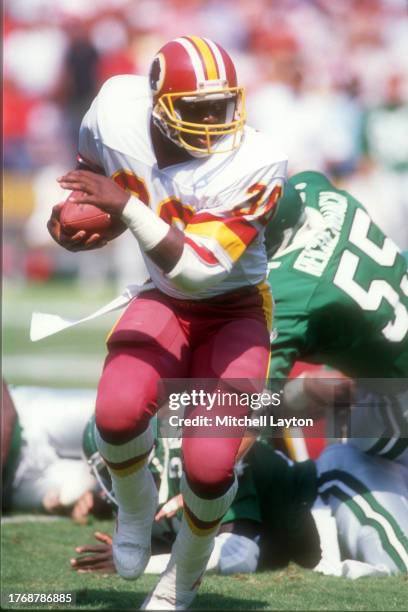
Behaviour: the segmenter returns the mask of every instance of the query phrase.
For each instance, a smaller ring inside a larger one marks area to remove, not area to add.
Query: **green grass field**
[[[82,526],[75,525],[67,520],[44,523],[27,522],[2,524],[2,592],[39,592],[60,591],[76,593],[76,610],[115,610],[138,609],[148,591],[153,587],[156,577],[146,576],[134,582],[125,581],[114,575],[77,574],[68,566],[75,545],[93,542],[93,530],[110,530],[111,525],[106,522],[95,521],[92,525]],[[261,573],[249,576],[239,575],[227,577],[209,576],[205,578],[199,595],[193,605],[193,609],[220,610],[407,610],[407,577],[379,578],[366,578],[355,581],[322,576],[291,566],[283,571]]]
[[[9,383],[70,387],[91,387],[96,384],[104,355],[104,339],[117,315],[110,315],[34,344],[29,341],[29,324],[32,310],[61,314],[70,318],[85,316],[114,297],[113,287],[86,291],[73,284],[58,283],[45,286],[5,285],[3,295],[3,373]],[[1,591],[34,593],[53,591],[76,592],[76,610],[108,609],[113,610],[137,609],[155,582],[155,576],[145,576],[135,582],[127,582],[118,577],[86,574],[78,575],[70,568],[69,561],[76,545],[93,542],[93,531],[98,530],[111,531],[111,524],[98,522],[85,526],[75,525],[66,519],[53,522],[7,522],[2,524],[1,537]],[[262,573],[250,576],[238,575],[229,577],[207,576],[193,608],[210,610],[407,610],[408,586],[407,576],[391,578],[366,578],[355,581],[321,576],[292,566],[283,571]],[[14,605],[11,609],[29,607]],[[29,609],[39,609],[32,604]]]

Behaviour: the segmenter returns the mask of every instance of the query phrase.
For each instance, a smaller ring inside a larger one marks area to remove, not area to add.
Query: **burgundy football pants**
[[[158,409],[158,382],[164,378],[201,378],[224,379],[250,379],[261,381],[262,390],[269,363],[270,345],[269,333],[271,314],[271,300],[269,289],[263,284],[206,300],[179,300],[171,298],[157,290],[148,291],[132,301],[114,328],[108,339],[108,353],[99,385],[96,407],[96,424],[103,439],[108,443],[117,444],[126,442],[140,434],[147,428],[149,421]],[[232,483],[234,466],[243,433],[236,437],[184,437],[182,448],[185,473],[190,486],[197,495],[208,498],[217,497],[225,492]],[[236,406],[237,416],[248,414],[248,408]],[[188,417],[194,417],[194,410]]]

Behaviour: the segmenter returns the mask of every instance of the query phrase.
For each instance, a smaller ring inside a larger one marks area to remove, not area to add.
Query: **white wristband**
[[[145,205],[135,196],[131,196],[123,210],[121,217],[138,241],[140,246],[143,251],[147,252],[151,250],[160,243],[167,234],[170,228],[170,226],[153,212],[149,207]]]

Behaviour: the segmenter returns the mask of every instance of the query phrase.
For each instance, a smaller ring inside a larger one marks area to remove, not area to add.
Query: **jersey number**
[[[174,225],[182,230],[188,224],[194,213],[192,206],[184,204],[176,197],[169,197],[162,201],[158,206],[158,213],[160,217],[170,225]],[[124,170],[120,169],[112,175],[112,179],[121,187],[136,196],[147,206],[150,204],[150,195],[143,179],[129,170]]]
[[[343,253],[333,283],[350,296],[364,311],[377,311],[383,299],[387,301],[393,309],[395,315],[394,320],[389,322],[382,330],[383,335],[391,342],[401,342],[408,331],[408,310],[400,300],[399,295],[387,281],[378,279],[371,282],[367,290],[362,287],[356,282],[355,277],[360,260],[358,256],[346,249]],[[369,239],[368,234],[371,223],[369,216],[363,209],[357,209],[353,221],[349,237],[349,241],[378,264],[382,266],[393,266],[398,252],[398,249],[390,239],[386,238],[381,248]],[[404,277],[401,283],[402,292],[407,294],[408,279]]]

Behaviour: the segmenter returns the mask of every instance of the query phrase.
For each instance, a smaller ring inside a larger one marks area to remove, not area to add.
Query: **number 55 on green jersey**
[[[299,206],[299,196],[303,203],[304,216],[290,237],[270,259],[268,279],[272,287],[275,304],[270,377],[286,377],[296,359],[326,364],[356,378],[408,377],[408,278],[406,261],[394,243],[374,224],[363,206],[345,191],[335,188],[325,176],[316,172],[303,172],[289,179],[288,199],[283,206],[289,208]]]

